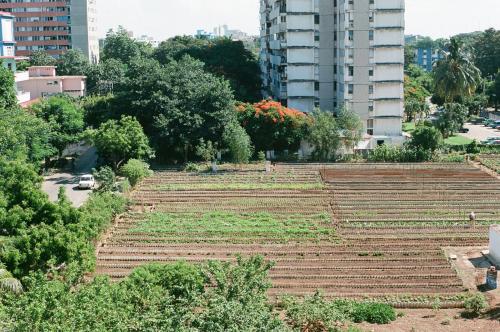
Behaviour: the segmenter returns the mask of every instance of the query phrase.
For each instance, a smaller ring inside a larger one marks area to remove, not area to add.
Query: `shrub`
[[[195,163],[190,162],[185,164],[184,169],[185,172],[192,172],[197,173],[195,172],[200,172],[202,169],[200,165],[196,163]]]
[[[409,144],[412,148],[419,149],[435,151],[439,149],[443,144],[443,137],[439,130],[435,127],[423,126],[419,126],[412,134],[412,138]]]
[[[257,155],[257,160],[263,162],[267,161],[266,160],[266,155],[264,151],[259,151]]]
[[[152,171],[149,168],[149,164],[143,161],[135,159],[130,159],[127,163],[120,168],[120,174],[125,177],[129,180],[131,186],[134,187],[143,179],[152,175]]]
[[[100,192],[108,192],[115,191],[116,189],[116,176],[114,172],[111,167],[107,166],[103,166],[105,167],[101,167],[98,171],[94,169],[93,172],[94,177],[98,183],[99,185],[97,191]]]
[[[253,149],[250,138],[243,128],[239,124],[235,123],[228,125],[224,131],[223,140],[229,151],[231,156],[231,160],[235,163],[241,164],[248,163],[253,153]]]
[[[403,163],[408,162],[422,162],[431,161],[435,159],[435,154],[430,150],[425,150],[421,148],[414,148],[409,146],[397,147],[393,146],[389,146],[384,144],[384,145],[379,146],[372,151],[371,152],[368,157],[368,161],[373,162],[399,162]]]
[[[390,306],[386,304],[376,303],[363,303],[356,306],[352,314],[354,322],[358,323],[363,322],[378,324],[387,324],[395,320],[396,320],[396,313],[394,309]]]
[[[477,141],[478,140],[474,140],[474,141],[470,143],[470,144],[466,146],[466,152],[470,154],[476,154],[481,152],[479,145]]]
[[[488,306],[486,299],[484,295],[480,293],[476,293],[464,300],[464,306],[466,310],[470,313],[475,315],[479,315],[482,311],[486,309]]]

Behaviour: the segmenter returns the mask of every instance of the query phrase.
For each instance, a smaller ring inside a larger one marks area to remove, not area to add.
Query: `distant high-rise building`
[[[334,112],[344,106],[356,113],[362,120],[367,134],[371,137],[369,146],[386,143],[397,144],[403,142],[402,129],[404,66],[404,0],[261,0],[261,64],[265,94],[291,107],[308,112],[319,106],[322,110]]]
[[[44,50],[56,57],[62,54],[69,49],[80,49],[93,62],[97,62],[99,57],[99,46],[97,33],[96,8],[96,0],[0,0],[0,10],[12,13],[15,17],[14,35],[17,43],[16,54],[27,56],[37,50]]]

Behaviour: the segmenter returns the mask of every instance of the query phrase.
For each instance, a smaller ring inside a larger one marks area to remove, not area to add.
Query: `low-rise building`
[[[16,73],[16,83],[18,92],[29,93],[30,97],[29,101],[62,93],[67,94],[73,97],[81,97],[85,96],[86,90],[86,76],[56,76],[56,66],[32,66],[34,67],[29,67],[27,72],[22,72]],[[26,100],[22,101],[21,103],[26,103]]]

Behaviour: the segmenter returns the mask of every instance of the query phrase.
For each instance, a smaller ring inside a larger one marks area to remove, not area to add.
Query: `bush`
[[[266,160],[266,155],[264,151],[259,151],[257,155],[257,160],[261,162],[265,162]]]
[[[94,193],[83,207],[78,210],[64,204],[60,204],[56,207],[60,218],[52,224],[42,224],[34,226],[20,232],[20,235],[7,242],[1,253],[0,258],[16,278],[20,278],[37,271],[45,272],[55,268],[64,268],[75,272],[75,278],[79,278],[83,272],[92,270],[95,265],[95,253],[94,242],[111,223],[115,215],[124,211],[126,206],[126,199],[119,195],[111,193]]]
[[[476,154],[481,152],[478,142],[475,140],[469,144],[466,148],[466,152],[470,154]]]
[[[464,304],[465,309],[470,313],[475,315],[479,315],[482,311],[486,309],[488,306],[486,299],[484,295],[480,293],[476,293],[465,299]]]
[[[391,322],[396,320],[396,313],[394,309],[390,306],[385,304],[375,303],[363,303],[356,306],[353,313],[353,321],[357,323],[366,322],[376,324],[387,324]]]
[[[371,152],[368,157],[368,161],[373,162],[397,162],[401,163],[410,162],[425,162],[434,160],[436,158],[435,153],[430,150],[425,150],[421,148],[414,148],[409,146],[397,147],[393,146],[389,146],[384,144],[384,145],[379,146],[372,151]]]
[[[93,169],[93,174],[95,179],[98,183],[98,187],[97,192],[111,192],[117,190],[116,180],[116,176],[112,168],[108,166],[104,166],[97,170]]]
[[[131,186],[134,187],[143,179],[152,175],[152,171],[149,168],[149,164],[143,161],[135,159],[130,159],[125,165],[120,168],[120,174],[125,177],[129,180]]]
[[[201,171],[202,169],[202,168],[199,164],[190,162],[185,164],[184,169],[185,172],[191,172],[196,173]]]
[[[229,151],[231,156],[231,160],[235,163],[242,164],[248,163],[253,153],[253,149],[249,135],[245,131],[239,124],[235,123],[228,125],[224,131],[223,140]]]
[[[443,144],[443,137],[439,130],[435,127],[423,126],[418,126],[412,134],[412,138],[409,144],[412,147],[416,149],[420,149],[434,151],[438,150]]]

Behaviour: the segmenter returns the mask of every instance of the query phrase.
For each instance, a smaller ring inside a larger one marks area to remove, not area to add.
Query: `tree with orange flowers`
[[[254,145],[257,151],[265,151],[274,150],[278,151],[289,150],[296,150],[299,148],[301,139],[305,136],[307,126],[310,120],[306,114],[297,110],[285,107],[280,103],[269,99],[253,104],[241,103],[236,105],[236,109],[239,121],[251,138]]]

